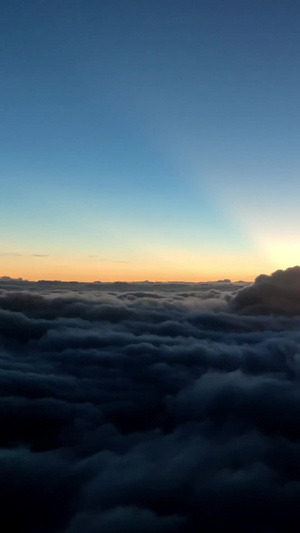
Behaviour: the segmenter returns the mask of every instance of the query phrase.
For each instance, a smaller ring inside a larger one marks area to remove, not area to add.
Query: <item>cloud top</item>
[[[34,283],[8,279],[0,280],[0,510],[2,519],[14,530],[24,533],[112,533],[151,533],[220,532],[225,530],[262,533],[300,530],[299,381],[300,317],[295,313],[263,314],[257,306],[258,296],[269,295],[266,284],[287,295],[287,284],[293,296],[299,279],[299,268],[260,277],[250,286],[225,281],[209,284],[86,284],[47,282]],[[240,313],[248,307],[236,305],[248,292],[257,294],[250,314]],[[264,296],[266,309],[270,310],[270,296]]]
[[[285,270],[278,270],[270,275],[262,275],[258,276],[252,285],[244,288],[238,292],[232,302],[232,310],[252,314],[271,314],[294,315],[300,315],[300,267],[296,266]]]

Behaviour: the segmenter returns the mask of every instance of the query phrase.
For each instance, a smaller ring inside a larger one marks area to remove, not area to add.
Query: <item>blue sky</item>
[[[211,279],[226,277],[250,279],[262,271],[268,272],[297,263],[299,258],[300,136],[300,4],[295,1],[206,1],[80,0],[23,1],[1,1],[0,37],[1,71],[1,125],[0,274],[37,278],[84,279]]]

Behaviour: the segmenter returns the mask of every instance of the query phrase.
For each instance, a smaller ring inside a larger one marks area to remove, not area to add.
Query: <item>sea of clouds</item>
[[[246,533],[300,531],[300,266],[259,277],[254,284],[232,283],[228,280],[212,283],[91,283],[33,282],[0,278],[0,512],[3,530],[25,533],[144,533],[238,531]]]

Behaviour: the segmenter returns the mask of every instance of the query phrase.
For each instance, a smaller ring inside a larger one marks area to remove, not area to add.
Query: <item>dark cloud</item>
[[[270,275],[261,275],[257,277],[253,285],[246,287],[236,295],[232,303],[233,310],[251,314],[271,314],[294,315],[300,315],[300,267],[296,266],[285,270],[279,270]]]
[[[1,277],[0,278],[0,283],[3,282],[22,282],[25,281],[21,278],[12,278],[8,276],[3,276]]]
[[[27,533],[195,532],[225,531],[264,532],[299,531],[300,479],[300,408],[299,367],[300,319],[296,302],[298,269],[290,269],[267,277],[259,277],[253,285],[224,281],[203,284],[163,283],[94,283],[26,282],[8,279],[0,280],[0,509],[2,521],[9,524],[9,530]],[[273,303],[280,293],[282,308]],[[274,299],[270,294],[270,286],[274,288]]]

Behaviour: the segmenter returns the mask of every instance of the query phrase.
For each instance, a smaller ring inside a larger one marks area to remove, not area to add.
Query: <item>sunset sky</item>
[[[1,5],[0,28],[1,79],[0,208],[0,275],[31,279],[92,280],[177,280],[196,281],[228,278],[250,280],[262,272],[268,273],[300,262],[300,147],[300,3],[295,0],[205,0],[27,0],[12,0]]]

